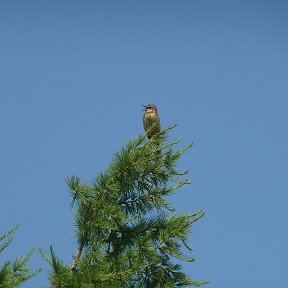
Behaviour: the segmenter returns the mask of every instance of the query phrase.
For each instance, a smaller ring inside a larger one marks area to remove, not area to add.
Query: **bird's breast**
[[[155,113],[151,113],[145,113],[144,116],[143,122],[145,130],[149,129],[151,126],[155,125],[151,132],[149,133],[152,135],[156,134],[154,133],[159,133],[161,128],[160,127],[160,120],[157,114]]]

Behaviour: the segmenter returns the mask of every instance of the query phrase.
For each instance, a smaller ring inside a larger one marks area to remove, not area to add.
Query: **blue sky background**
[[[183,138],[183,145],[195,140],[195,144],[179,164],[179,168],[190,169],[192,184],[180,190],[170,200],[180,213],[205,208],[206,216],[194,226],[191,237],[196,263],[184,264],[184,269],[197,280],[209,279],[212,283],[206,287],[288,287],[287,269],[288,169],[287,109],[288,105],[288,1],[208,1],[0,1],[0,172],[1,178],[0,235],[16,224],[20,224],[13,244],[2,257],[1,261],[23,255],[32,247],[36,249],[29,265],[35,268],[42,267],[43,272],[22,287],[47,287],[47,265],[36,250],[41,247],[47,251],[52,243],[58,255],[69,264],[76,249],[70,198],[64,181],[68,175],[77,175],[87,181],[106,168],[112,156],[128,139],[143,133],[141,104],[157,103],[163,128],[178,122],[171,136]]]

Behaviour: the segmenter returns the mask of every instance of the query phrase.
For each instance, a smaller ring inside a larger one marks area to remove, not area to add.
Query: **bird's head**
[[[152,113],[156,112],[157,114],[157,106],[154,104],[148,104],[146,105],[141,105],[145,108],[142,110],[146,112],[144,113]]]

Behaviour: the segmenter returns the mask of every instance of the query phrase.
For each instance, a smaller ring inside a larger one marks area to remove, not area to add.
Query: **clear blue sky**
[[[249,287],[288,287],[287,268],[288,244],[288,151],[287,118],[288,100],[288,1],[208,1],[116,1],[0,1],[0,168],[1,182],[0,235],[15,224],[21,224],[13,244],[4,255],[8,258],[24,255],[32,246],[36,249],[30,264],[34,267],[42,267],[44,271],[23,287],[47,287],[47,265],[36,250],[41,247],[47,251],[52,243],[58,255],[69,264],[76,249],[70,198],[64,181],[68,175],[78,175],[88,182],[107,166],[112,156],[128,139],[142,133],[142,104],[157,103],[163,128],[178,122],[172,136],[182,136],[184,145],[194,140],[195,144],[179,164],[179,168],[190,169],[192,184],[182,189],[170,199],[180,213],[205,208],[206,216],[194,226],[191,237],[196,262],[183,267],[196,279],[207,279],[212,282],[208,287],[236,288]]]

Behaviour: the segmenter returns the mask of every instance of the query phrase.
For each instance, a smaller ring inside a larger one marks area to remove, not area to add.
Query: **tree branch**
[[[78,249],[74,257],[72,258],[74,258],[70,269],[71,269],[72,272],[75,272],[77,268],[78,263],[82,253],[84,245],[82,244],[81,243],[78,247]]]

